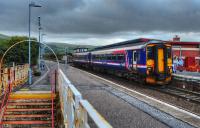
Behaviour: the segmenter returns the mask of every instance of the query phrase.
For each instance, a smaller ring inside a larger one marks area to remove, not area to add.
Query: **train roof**
[[[144,45],[148,43],[148,42],[151,43],[155,43],[159,41],[159,42],[163,42],[164,41],[153,39],[144,38],[140,38],[138,39],[130,40],[121,42],[108,45],[98,47],[92,50],[93,51],[103,50],[112,48],[125,47],[133,46],[138,45]]]

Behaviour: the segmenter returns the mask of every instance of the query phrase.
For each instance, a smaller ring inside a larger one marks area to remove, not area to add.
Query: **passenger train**
[[[81,52],[73,54],[73,61],[74,65],[87,67],[94,70],[111,72],[117,75],[123,76],[147,83],[152,84],[167,84],[171,81],[172,75],[172,58],[171,45],[164,42],[165,41],[143,38],[132,40],[99,47],[98,47],[88,52]]]

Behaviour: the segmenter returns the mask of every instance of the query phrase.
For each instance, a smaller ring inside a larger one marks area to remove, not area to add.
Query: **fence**
[[[64,124],[66,128],[90,128],[90,126],[88,122],[88,116],[90,117],[98,128],[112,128],[112,126],[96,111],[88,101],[83,99],[81,94],[67,78],[64,74],[61,69],[59,69],[58,74],[59,95],[60,97],[61,109],[63,116],[64,120]]]
[[[1,71],[0,78],[0,96],[4,95],[4,94],[9,87],[9,90],[15,88],[20,85],[25,83],[27,81],[28,75],[28,71],[29,65],[27,64],[23,65],[20,65],[12,67],[2,69]]]

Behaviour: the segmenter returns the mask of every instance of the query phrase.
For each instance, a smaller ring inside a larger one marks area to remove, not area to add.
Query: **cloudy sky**
[[[41,8],[32,8],[32,19],[31,21],[32,35],[37,37],[37,17],[40,16],[43,29],[43,33],[47,34],[44,40],[51,42],[64,42],[68,43],[81,44],[102,45],[142,37],[169,40],[176,34],[180,35],[182,40],[189,41],[200,41],[200,0],[31,0],[43,7]],[[28,8],[29,0],[0,0],[0,33],[10,35],[28,35]]]

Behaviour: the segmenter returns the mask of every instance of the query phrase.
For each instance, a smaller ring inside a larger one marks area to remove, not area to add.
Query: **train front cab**
[[[147,45],[146,50],[146,63],[147,67],[146,72],[147,76],[146,77],[146,83],[155,84],[159,84],[164,85],[162,84],[167,84],[171,81],[172,73],[172,58],[171,45],[166,44],[162,43],[160,44],[151,44]]]

